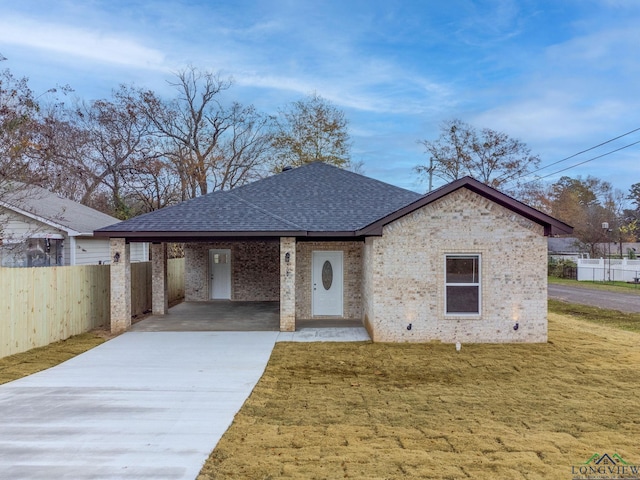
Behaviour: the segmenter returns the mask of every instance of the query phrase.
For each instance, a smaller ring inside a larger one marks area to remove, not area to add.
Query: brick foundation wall
[[[422,342],[436,340],[447,342],[547,342],[547,288],[546,265],[547,241],[541,226],[466,189],[461,189],[386,226],[381,237],[367,237],[364,249],[363,312],[365,323],[374,341],[395,342]],[[481,254],[481,315],[472,317],[445,316],[445,254]],[[517,331],[512,328],[516,322],[520,325]]]
[[[362,266],[363,242],[304,242],[298,241],[296,248],[296,319],[324,318],[322,317],[313,317],[311,310],[312,304],[311,300],[312,288],[312,251],[343,251],[343,283],[344,287],[343,308],[343,319],[362,319]]]
[[[208,243],[194,243],[185,245],[185,301],[209,301],[209,249],[231,249],[231,299],[238,301],[279,301],[280,295],[280,281],[279,240],[269,241],[222,242]]]

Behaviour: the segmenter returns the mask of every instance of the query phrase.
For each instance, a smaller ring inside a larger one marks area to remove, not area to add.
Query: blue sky
[[[208,1],[128,0],[0,0],[0,53],[9,59],[0,65],[19,76],[28,76],[33,89],[39,93],[56,84],[69,84],[82,99],[104,98],[121,83],[147,87],[168,95],[171,73],[190,64],[234,78],[228,97],[270,113],[314,91],[344,110],[350,123],[353,160],[363,161],[365,174],[412,190],[425,191],[411,168],[428,160],[417,140],[437,138],[440,122],[457,117],[475,126],[500,130],[527,143],[546,165],[640,127],[640,0],[508,0],[482,1],[460,0],[385,1],[371,0],[212,0]],[[640,182],[640,144],[544,179],[551,182],[562,176],[594,175],[627,192],[631,184]],[[538,173],[545,175],[640,140],[640,131]]]

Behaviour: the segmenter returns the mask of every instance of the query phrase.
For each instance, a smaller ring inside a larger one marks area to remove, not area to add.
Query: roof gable
[[[573,227],[566,224],[503,193],[470,177],[466,176],[424,195],[420,199],[376,221],[359,231],[359,235],[381,235],[384,226],[461,188],[466,188],[530,220],[543,226],[547,236],[569,234],[573,232]]]
[[[7,209],[12,210],[33,219],[61,230],[72,236],[87,235],[93,235],[94,230],[107,226],[119,221],[117,218],[110,216],[91,208],[60,196],[45,189],[37,186],[20,184],[16,182],[15,188],[3,195],[0,204]]]

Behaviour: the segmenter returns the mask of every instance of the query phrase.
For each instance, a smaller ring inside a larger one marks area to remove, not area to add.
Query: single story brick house
[[[427,194],[423,195],[322,163],[312,163],[227,191],[216,192],[95,231],[96,236],[111,237],[111,255],[121,260],[112,263],[112,331],[122,331],[130,325],[128,250],[131,242],[153,242],[153,311],[166,314],[166,242],[185,242],[185,301],[280,301],[280,330],[294,331],[298,320],[329,319],[357,320],[363,323],[375,342],[545,342],[547,338],[547,236],[571,233],[573,228],[467,176]]]

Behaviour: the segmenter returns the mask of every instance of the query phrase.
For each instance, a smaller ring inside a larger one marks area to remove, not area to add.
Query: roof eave
[[[185,238],[230,237],[267,237],[271,236],[276,237],[307,236],[307,231],[139,231],[96,230],[93,235],[97,237],[120,238],[149,238],[156,237],[180,239]]]
[[[122,238],[149,241],[153,239],[161,239],[165,241],[172,239],[179,241],[183,239],[230,238],[271,237],[290,237],[313,238],[348,238],[362,236],[358,231],[307,231],[303,230],[293,231],[178,231],[126,231],[106,230],[102,229],[94,232],[94,237],[109,238]]]

